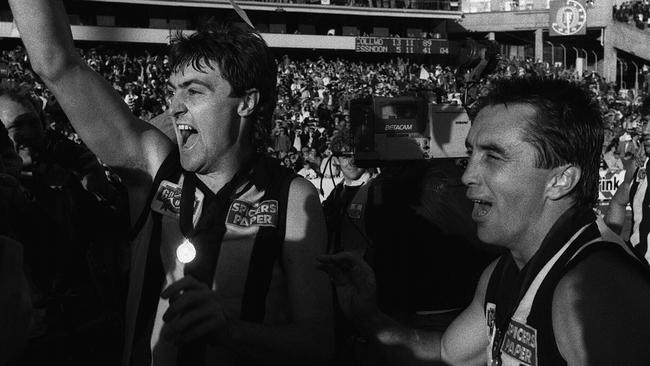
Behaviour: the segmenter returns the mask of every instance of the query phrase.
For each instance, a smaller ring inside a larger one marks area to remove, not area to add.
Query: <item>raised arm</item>
[[[119,95],[103,77],[92,70],[79,55],[74,46],[71,31],[63,5],[60,0],[9,0],[10,5],[17,26],[28,53],[32,67],[55,96],[80,137],[92,151],[108,165],[124,169],[123,178],[130,191],[147,189],[160,164],[173,147],[173,143],[153,127],[138,119],[132,114]],[[139,210],[142,203],[137,198],[141,194],[136,194],[132,200],[132,209]]]
[[[623,183],[620,184],[616,192],[610,201],[607,212],[605,215],[604,220],[609,228],[616,233],[620,235],[622,231],[626,215],[626,208],[631,198],[629,198],[631,186],[635,176],[636,166],[633,159],[628,159],[624,161],[625,172],[626,171]]]

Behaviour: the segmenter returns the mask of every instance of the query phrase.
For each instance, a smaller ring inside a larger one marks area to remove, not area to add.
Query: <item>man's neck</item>
[[[201,174],[197,173],[197,177],[215,194],[229,182],[241,168],[241,167],[253,157],[253,152],[251,148],[247,153],[241,150],[222,158],[220,162],[212,172],[205,174]]]
[[[368,172],[364,172],[359,178],[355,179],[350,179],[344,176],[344,185],[349,186],[358,186],[366,183],[369,178],[370,174]]]
[[[539,250],[551,229],[564,213],[574,206],[573,200],[567,199],[562,200],[553,202],[547,210],[534,225],[531,225],[524,238],[517,243],[513,243],[509,248],[512,256],[518,268],[522,269]]]

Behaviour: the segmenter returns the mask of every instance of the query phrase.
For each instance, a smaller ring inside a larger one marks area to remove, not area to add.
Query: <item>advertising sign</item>
[[[551,0],[549,6],[549,36],[561,36],[582,35],[586,34],[587,12],[582,0]]]

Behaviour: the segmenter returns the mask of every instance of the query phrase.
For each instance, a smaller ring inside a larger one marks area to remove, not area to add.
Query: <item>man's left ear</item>
[[[564,165],[553,169],[552,175],[547,187],[547,196],[553,200],[558,200],[569,194],[575,187],[578,183],[581,177],[581,168],[571,165]]]
[[[253,88],[246,91],[244,95],[241,98],[237,111],[240,117],[248,117],[252,115],[259,101],[260,94],[258,90]]]

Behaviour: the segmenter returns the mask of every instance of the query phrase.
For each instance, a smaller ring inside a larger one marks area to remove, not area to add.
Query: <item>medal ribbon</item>
[[[226,232],[225,222],[230,203],[236,192],[237,188],[241,185],[258,158],[254,158],[245,163],[230,181],[214,195],[207,187],[203,190],[205,195],[202,214],[194,228],[193,221],[195,202],[195,194],[198,178],[195,173],[183,171],[184,181],[182,189],[179,220],[181,233],[193,244],[197,252],[194,260],[185,264],[184,275],[192,277],[212,288],[214,276],[223,239]],[[206,341],[197,341],[182,347],[178,349],[178,365],[186,365],[199,366],[205,364]]]

